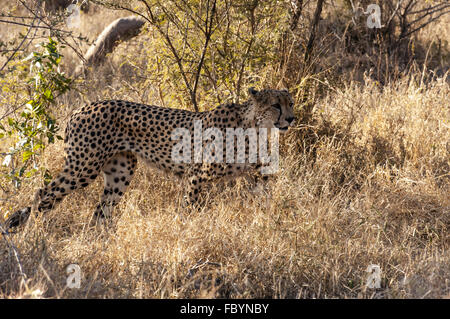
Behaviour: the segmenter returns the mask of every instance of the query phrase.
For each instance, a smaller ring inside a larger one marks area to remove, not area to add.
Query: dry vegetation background
[[[104,182],[99,178],[90,186],[69,196],[50,213],[31,220],[22,231],[3,237],[0,241],[0,298],[42,297],[47,298],[340,298],[450,298],[449,228],[450,224],[450,89],[448,76],[450,29],[448,13],[409,37],[397,55],[382,53],[382,47],[373,45],[379,40],[365,26],[365,16],[353,24],[349,1],[326,1],[317,26],[314,48],[309,59],[303,58],[317,2],[306,0],[297,25],[285,33],[275,30],[262,40],[275,52],[269,60],[246,66],[242,78],[242,91],[236,97],[235,86],[223,81],[217,89],[202,82],[197,96],[200,109],[209,109],[221,102],[244,97],[247,86],[289,88],[296,100],[297,126],[283,137],[280,171],[263,194],[253,194],[242,179],[222,189],[213,185],[208,194],[208,202],[200,212],[194,214],[179,208],[184,188],[140,163],[132,183],[115,212],[111,226],[105,228],[93,228],[88,224]],[[112,98],[191,109],[193,105],[181,79],[164,73],[159,87],[152,84],[158,67],[165,68],[156,60],[165,54],[154,30],[148,25],[139,36],[119,45],[102,64],[76,80],[77,89],[58,97],[58,107],[54,112],[62,127],[73,110],[90,101]],[[0,218],[30,203],[43,178],[42,169],[15,189],[9,179],[0,179]],[[81,42],[79,50],[84,52],[106,26],[118,17],[130,16],[130,12],[110,9],[91,3],[87,12],[82,13],[79,32],[89,38],[89,43]],[[54,176],[63,166],[64,154],[62,140],[47,146],[38,163]],[[82,270],[81,289],[66,289],[66,265],[78,263]],[[381,289],[366,289],[367,267],[372,264],[381,266]],[[70,75],[81,60],[70,48],[66,48],[61,68]],[[0,37],[5,43],[23,31],[23,27],[0,23]],[[289,3],[281,1],[277,13],[287,24],[293,13]],[[11,96],[2,89],[0,116],[6,112]],[[8,1],[0,1],[1,10],[21,4]],[[10,144],[5,137],[0,148],[3,153]],[[2,81],[8,79],[8,74],[2,73]],[[207,55],[207,64],[215,60]]]

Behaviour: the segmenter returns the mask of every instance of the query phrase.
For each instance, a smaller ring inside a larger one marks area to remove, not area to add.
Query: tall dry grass
[[[369,81],[363,86],[350,85],[342,92],[332,92],[317,107],[317,129],[326,126],[334,134],[322,135],[312,148],[302,153],[293,152],[296,130],[284,138],[285,149],[280,172],[264,194],[253,195],[241,179],[232,187],[210,190],[208,204],[197,214],[178,209],[183,190],[181,186],[141,165],[129,189],[116,210],[111,227],[95,229],[87,226],[102,185],[100,179],[86,189],[70,196],[55,210],[30,222],[23,231],[13,236],[27,280],[27,289],[17,281],[17,266],[10,250],[2,243],[1,275],[2,297],[23,297],[37,292],[44,297],[90,297],[177,298],[186,297],[279,298],[388,297],[449,297],[449,292],[449,160],[449,84],[443,80],[421,85],[412,80],[379,89],[375,83]],[[79,264],[83,272],[82,289],[65,289],[65,267],[72,263]],[[43,163],[53,172],[59,171],[63,162],[62,144],[47,149]],[[367,266],[378,263],[382,271],[382,289],[365,289]],[[35,181],[22,189],[17,204],[29,201],[40,181]]]

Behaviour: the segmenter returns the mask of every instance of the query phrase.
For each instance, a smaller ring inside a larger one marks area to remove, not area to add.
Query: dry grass
[[[7,237],[16,246],[26,280],[21,279],[13,248],[0,238],[0,298],[48,297],[53,298],[196,298],[204,297],[259,298],[450,298],[450,256],[449,252],[450,194],[450,85],[446,78],[425,83],[421,81],[421,73],[417,72],[408,78],[383,87],[367,79],[364,84],[349,83],[342,89],[332,89],[315,105],[313,126],[295,128],[283,138],[281,169],[264,194],[253,195],[243,180],[223,189],[214,186],[210,191],[208,204],[198,213],[178,208],[184,187],[140,164],[133,181],[117,209],[109,227],[90,228],[89,223],[102,187],[102,180],[98,179],[87,188],[70,195],[51,213],[31,219],[23,231]],[[12,212],[30,202],[42,181],[37,177],[21,188],[20,193],[10,201],[0,201],[1,213]],[[63,143],[47,147],[41,164],[55,174],[63,165]],[[86,93],[93,98],[100,94],[110,97],[133,98],[135,93],[100,85],[100,79],[94,79],[96,90]],[[81,289],[66,289],[66,266],[73,263],[79,264],[83,273]],[[382,269],[381,289],[366,289],[367,267],[377,263]],[[83,103],[69,96],[61,100],[65,110],[61,117],[63,122],[71,110]],[[111,15],[102,22],[106,25],[118,16]]]
[[[255,298],[334,297],[449,297],[449,174],[449,107],[448,103],[449,85],[444,81],[432,82],[426,90],[410,81],[380,90],[372,82],[363,87],[352,86],[340,93],[332,93],[317,106],[319,117],[316,129],[326,125],[341,133],[322,137],[316,142],[314,152],[295,153],[292,143],[296,138],[296,132],[291,132],[286,138],[281,172],[271,184],[267,195],[252,195],[242,181],[221,191],[213,189],[210,193],[210,202],[201,212],[190,214],[177,208],[183,188],[142,166],[117,210],[111,228],[94,229],[87,226],[101,186],[100,179],[85,190],[70,196],[54,211],[29,223],[25,230],[11,237],[20,252],[29,291],[18,285],[16,265],[10,251],[2,241],[1,283],[3,297],[23,296],[38,288],[44,297],[117,297],[152,298],[211,297]],[[71,263],[79,264],[83,272],[83,284],[80,290],[65,290],[65,266]],[[365,290],[366,269],[369,264],[379,264],[382,270],[382,289]],[[44,163],[53,173],[61,169],[63,158],[61,144],[47,149]],[[21,190],[17,202],[28,202],[40,181],[35,181]],[[205,261],[210,261],[189,274],[189,270]]]

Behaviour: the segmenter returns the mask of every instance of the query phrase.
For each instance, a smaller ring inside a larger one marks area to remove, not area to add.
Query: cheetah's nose
[[[286,118],[286,121],[291,124],[295,119],[295,117],[290,117]]]

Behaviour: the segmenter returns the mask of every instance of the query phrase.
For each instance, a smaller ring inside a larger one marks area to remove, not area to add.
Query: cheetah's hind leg
[[[112,216],[112,212],[114,208],[119,202],[125,191],[130,183],[137,164],[137,158],[132,152],[122,152],[111,157],[102,169],[104,177],[104,189],[101,198],[100,203],[98,204],[94,213],[93,223],[97,223],[98,221],[103,222],[105,218],[109,218]]]
[[[47,212],[54,208],[55,204],[61,202],[65,196],[77,189],[85,187],[96,178],[99,164],[94,161],[92,162],[87,162],[86,165],[89,169],[82,167],[78,167],[78,173],[74,173],[70,166],[70,162],[67,158],[65,168],[52,181],[52,182],[44,186],[37,191],[34,198],[33,206],[24,208],[11,215],[7,220],[5,225],[10,229],[23,225],[29,218],[32,212],[42,214]]]

